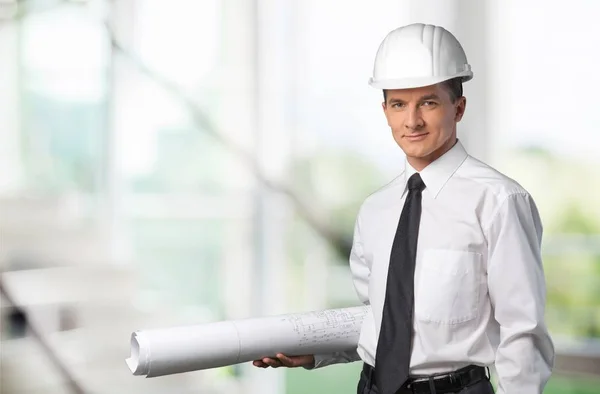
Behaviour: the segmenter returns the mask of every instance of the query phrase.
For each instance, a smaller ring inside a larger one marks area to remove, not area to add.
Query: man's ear
[[[455,122],[460,122],[462,118],[464,115],[466,108],[466,97],[463,96],[457,99],[455,114],[455,119],[454,117]]]

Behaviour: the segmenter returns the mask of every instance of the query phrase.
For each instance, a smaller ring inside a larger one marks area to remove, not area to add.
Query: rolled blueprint
[[[194,326],[138,331],[133,333],[131,339],[131,356],[126,361],[133,374],[149,377],[153,377],[226,366],[274,356],[279,352],[291,356],[356,350],[363,319],[370,310],[369,305],[348,308],[336,309],[249,319],[224,321]]]

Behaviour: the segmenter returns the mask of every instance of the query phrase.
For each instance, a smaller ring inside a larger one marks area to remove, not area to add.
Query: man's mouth
[[[426,133],[420,133],[405,135],[404,138],[410,141],[419,141],[425,138],[429,133],[425,132]]]

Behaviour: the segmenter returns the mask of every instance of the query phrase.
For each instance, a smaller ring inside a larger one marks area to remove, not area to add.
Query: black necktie
[[[376,353],[375,378],[378,389],[384,394],[394,394],[408,378],[411,349],[414,296],[414,274],[418,235],[421,212],[421,205],[422,191],[425,186],[419,174],[415,173],[408,180],[408,194],[400,218],[392,247],[388,272],[385,301],[383,311],[381,328]]]

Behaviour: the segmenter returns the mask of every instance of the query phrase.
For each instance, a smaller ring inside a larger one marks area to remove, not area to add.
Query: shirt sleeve
[[[495,361],[495,366],[498,377],[498,394],[541,394],[550,376],[554,361],[554,346],[544,321],[544,314],[546,299],[546,288],[540,250],[542,235],[542,226],[538,211],[532,198],[526,193],[517,193],[507,197],[492,219],[487,232],[488,244],[488,285],[490,298],[494,309],[495,318],[500,327],[500,339]]]
[[[370,270],[369,266],[366,262],[362,241],[360,234],[360,213],[355,224],[352,248],[350,253],[349,262],[355,289],[359,299],[364,305],[369,305],[368,292],[368,283],[370,274]],[[315,369],[334,364],[359,361],[360,358],[355,348],[353,351],[322,354],[314,354],[315,365],[309,369]]]

